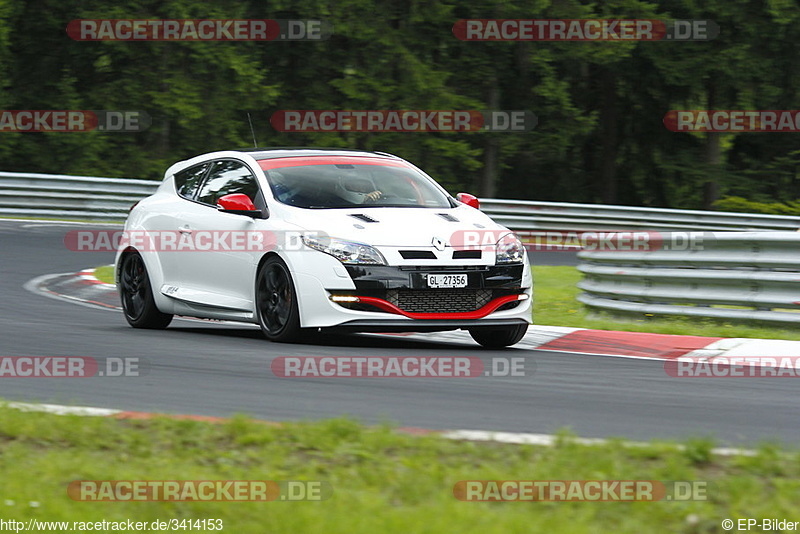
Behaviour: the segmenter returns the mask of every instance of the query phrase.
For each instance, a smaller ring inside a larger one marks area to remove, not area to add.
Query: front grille
[[[492,291],[487,289],[447,289],[425,290],[387,290],[386,295],[386,300],[404,311],[415,313],[444,313],[467,312],[477,310],[489,302],[492,297]]]

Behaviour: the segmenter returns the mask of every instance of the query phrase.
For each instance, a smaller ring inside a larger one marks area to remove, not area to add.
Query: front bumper
[[[361,319],[353,320],[324,329],[333,332],[382,332],[434,332],[482,327],[500,327],[515,326],[523,324],[530,324],[530,322],[520,318],[502,319],[462,320],[414,320],[414,321],[386,319],[380,320]]]
[[[347,309],[368,312],[383,312],[417,320],[481,319],[498,310],[514,309],[520,302],[529,298],[522,286],[523,265],[506,266],[419,267],[393,266],[347,266],[347,270],[357,289],[348,291],[330,291],[332,301]],[[467,285],[457,288],[430,288],[428,282],[428,275],[455,274],[466,274]]]
[[[531,323],[532,282],[528,263],[509,266],[481,265],[448,265],[426,266],[411,265],[389,266],[345,266],[329,255],[320,252],[313,262],[300,260],[300,256],[288,255],[287,261],[293,274],[299,301],[301,326],[311,328],[341,327],[353,331],[425,331],[448,330],[493,324],[497,320],[507,324]],[[427,287],[427,275],[432,273],[443,274],[467,274],[467,287],[454,289],[433,289]],[[331,297],[359,297],[349,302],[334,302]],[[465,301],[465,293],[472,295]]]

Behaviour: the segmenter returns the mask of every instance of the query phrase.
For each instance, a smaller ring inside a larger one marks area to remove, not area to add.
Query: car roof
[[[406,161],[396,156],[382,152],[373,152],[355,149],[320,147],[257,147],[240,149],[226,150],[201,154],[185,160],[177,162],[168,168],[165,174],[165,179],[175,173],[214,158],[227,158],[247,155],[257,161],[282,158],[303,157],[314,157],[337,156],[382,158],[395,161]]]
[[[263,160],[280,158],[295,157],[332,156],[365,157],[383,157],[391,159],[400,159],[399,157],[386,153],[353,149],[339,148],[313,147],[258,147],[254,148],[240,149],[234,151],[246,153],[256,160]]]

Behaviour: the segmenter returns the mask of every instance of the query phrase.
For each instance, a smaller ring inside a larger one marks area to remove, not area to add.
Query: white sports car
[[[115,262],[117,282],[126,319],[135,328],[166,328],[174,315],[257,323],[268,340],[294,342],[310,331],[333,329],[355,332],[437,331],[467,329],[476,341],[486,347],[505,347],[519,342],[531,321],[532,279],[525,247],[510,230],[497,224],[479,210],[476,197],[462,193],[453,198],[431,178],[409,162],[389,154],[341,149],[302,149],[279,148],[213,152],[170,166],[157,192],[137,203],[130,211]]]

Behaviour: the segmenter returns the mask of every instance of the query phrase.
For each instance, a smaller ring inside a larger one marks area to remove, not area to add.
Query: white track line
[[[563,442],[573,443],[587,446],[598,445],[606,445],[612,441],[600,438],[563,437],[547,434],[501,432],[468,430],[454,430],[452,431],[444,431],[441,435],[448,439],[470,441],[486,441],[510,444],[531,445],[550,447]],[[721,447],[723,448],[712,448],[711,453],[722,456],[756,456],[756,451],[748,449]],[[617,442],[615,439],[614,443],[620,443],[626,447],[645,448],[653,445],[644,442],[626,441]],[[672,445],[679,450],[685,450],[685,446],[678,444]]]
[[[91,407],[72,406],[49,404],[26,403],[20,402],[5,402],[4,406],[26,412],[43,412],[58,415],[72,415],[85,416],[108,417],[122,412],[119,410]]]

